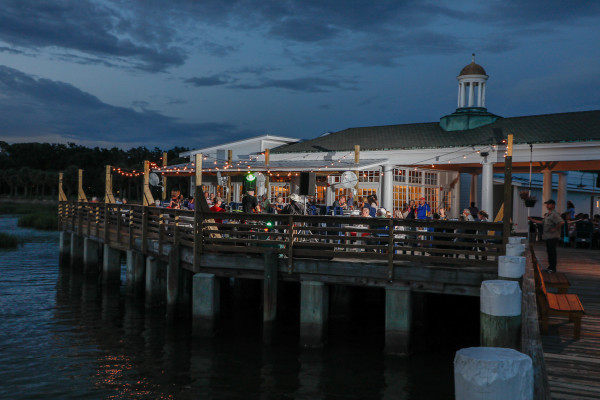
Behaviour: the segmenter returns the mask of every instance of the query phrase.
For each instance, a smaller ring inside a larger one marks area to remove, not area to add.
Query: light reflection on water
[[[71,271],[58,266],[58,233],[16,228],[16,217],[0,216],[0,231],[8,231],[28,240],[18,251],[0,251],[0,399],[337,399],[429,399],[452,398],[452,351],[440,355],[422,354],[406,360],[382,355],[382,330],[378,327],[354,326],[343,319],[331,321],[330,331],[336,340],[319,350],[304,350],[298,347],[298,318],[296,310],[282,308],[282,316],[277,324],[274,344],[263,345],[261,337],[261,316],[256,299],[233,299],[223,306],[227,313],[222,334],[213,339],[191,339],[188,321],[172,326],[165,324],[164,309],[146,310],[143,304]]]

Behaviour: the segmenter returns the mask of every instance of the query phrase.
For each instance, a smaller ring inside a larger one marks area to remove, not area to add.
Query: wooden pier
[[[578,295],[585,309],[586,314],[582,320],[581,335],[580,340],[573,340],[573,324],[564,318],[556,317],[549,317],[549,335],[542,336],[543,352],[551,395],[551,399],[587,400],[600,399],[600,250],[591,249],[576,249],[561,247],[558,251],[558,271],[563,272],[567,275],[571,285],[568,292]],[[535,253],[542,265],[547,266],[547,258],[543,244],[535,245]]]
[[[59,205],[61,249],[70,249],[71,257],[84,264],[83,271],[101,273],[103,282],[118,281],[119,252],[127,252],[127,291],[144,295],[147,307],[166,302],[168,316],[176,314],[177,306],[183,303],[194,303],[193,317],[201,327],[211,327],[218,312],[218,278],[254,279],[264,281],[264,322],[268,323],[276,319],[277,281],[297,281],[301,286],[301,313],[301,340],[306,345],[319,345],[324,340],[330,285],[342,285],[378,287],[386,290],[386,350],[391,353],[408,353],[410,343],[412,294],[418,292],[478,296],[482,280],[496,279],[498,258],[505,253],[503,223],[383,219],[355,217],[222,213],[168,209],[148,206],[62,201]],[[94,268],[93,261],[99,258],[87,253],[99,252],[102,247],[102,268]]]

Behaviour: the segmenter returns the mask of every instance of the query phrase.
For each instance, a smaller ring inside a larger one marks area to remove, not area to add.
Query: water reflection
[[[107,288],[100,283],[97,276],[83,276],[78,268],[58,267],[58,236],[54,233],[23,232],[31,241],[25,249],[26,257],[0,251],[0,333],[0,398],[72,399],[274,399],[283,398],[306,399],[411,399],[452,397],[452,352],[436,355],[421,354],[407,360],[383,356],[382,314],[371,311],[379,308],[381,299],[362,292],[358,306],[340,295],[334,306],[328,346],[317,350],[304,350],[299,347],[299,292],[297,284],[287,284],[280,296],[285,303],[278,307],[278,319],[270,329],[269,345],[263,344],[261,285],[256,282],[232,282],[224,280],[222,291],[222,314],[217,335],[213,338],[196,338],[191,336],[191,322],[187,320],[171,325],[166,323],[165,308],[145,308],[143,299],[126,295],[124,288]],[[5,221],[0,217],[0,231],[4,226]]]

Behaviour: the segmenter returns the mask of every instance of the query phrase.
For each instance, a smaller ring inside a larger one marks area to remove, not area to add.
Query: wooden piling
[[[146,269],[145,292],[145,305],[149,308],[164,304],[166,299],[164,274],[161,263],[156,257],[146,257]]]
[[[72,233],[70,243],[70,265],[72,266],[81,267],[83,263],[83,255],[84,245],[83,238],[76,233]]]
[[[498,347],[511,348],[516,350],[520,350],[521,320],[521,298],[522,294],[518,282],[502,280],[490,280],[482,282],[481,286],[480,305],[480,345],[486,347]]]
[[[83,269],[85,274],[97,274],[99,270],[99,243],[92,239],[88,238],[84,238],[83,264]]]

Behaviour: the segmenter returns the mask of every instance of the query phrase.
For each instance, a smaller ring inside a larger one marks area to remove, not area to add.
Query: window
[[[286,203],[289,201],[289,193],[290,189],[289,185],[285,184],[283,185],[279,184],[281,185],[271,185],[271,202],[276,202],[277,197],[281,197],[283,198],[283,202]]]
[[[399,210],[403,209],[404,205],[407,201],[407,186],[394,185],[393,188],[393,206],[394,210],[401,209]]]
[[[424,175],[424,180],[425,180],[424,184],[427,185],[432,185],[437,186],[438,182],[438,174],[434,172],[435,173],[429,172],[425,172]]]
[[[317,185],[316,188],[315,202],[318,204],[324,204],[325,202],[326,192],[327,186],[323,185]]]
[[[378,171],[359,171],[359,182],[368,182],[372,183],[381,181],[380,180],[380,172]]]
[[[409,182],[407,183],[414,184],[422,184],[422,172],[417,170],[418,171],[413,170],[409,170]]]
[[[432,210],[432,212],[437,212],[435,211],[439,209],[438,192],[438,188],[424,188],[424,196],[426,200],[426,201],[430,206]]]
[[[357,198],[362,197],[364,202],[366,202],[367,197],[371,195],[377,195],[377,190],[375,189],[365,189],[359,188],[357,194]]]
[[[408,189],[408,200],[417,203],[422,195],[422,189],[419,185],[419,187],[415,186],[409,186]]]
[[[445,208],[447,212],[451,210],[451,200],[452,196],[451,195],[451,191],[445,190],[447,191],[442,191],[441,196],[441,200],[440,207],[444,207]]]
[[[393,170],[394,176],[393,180],[396,182],[406,182],[406,171],[407,170],[403,169],[396,168]]]

